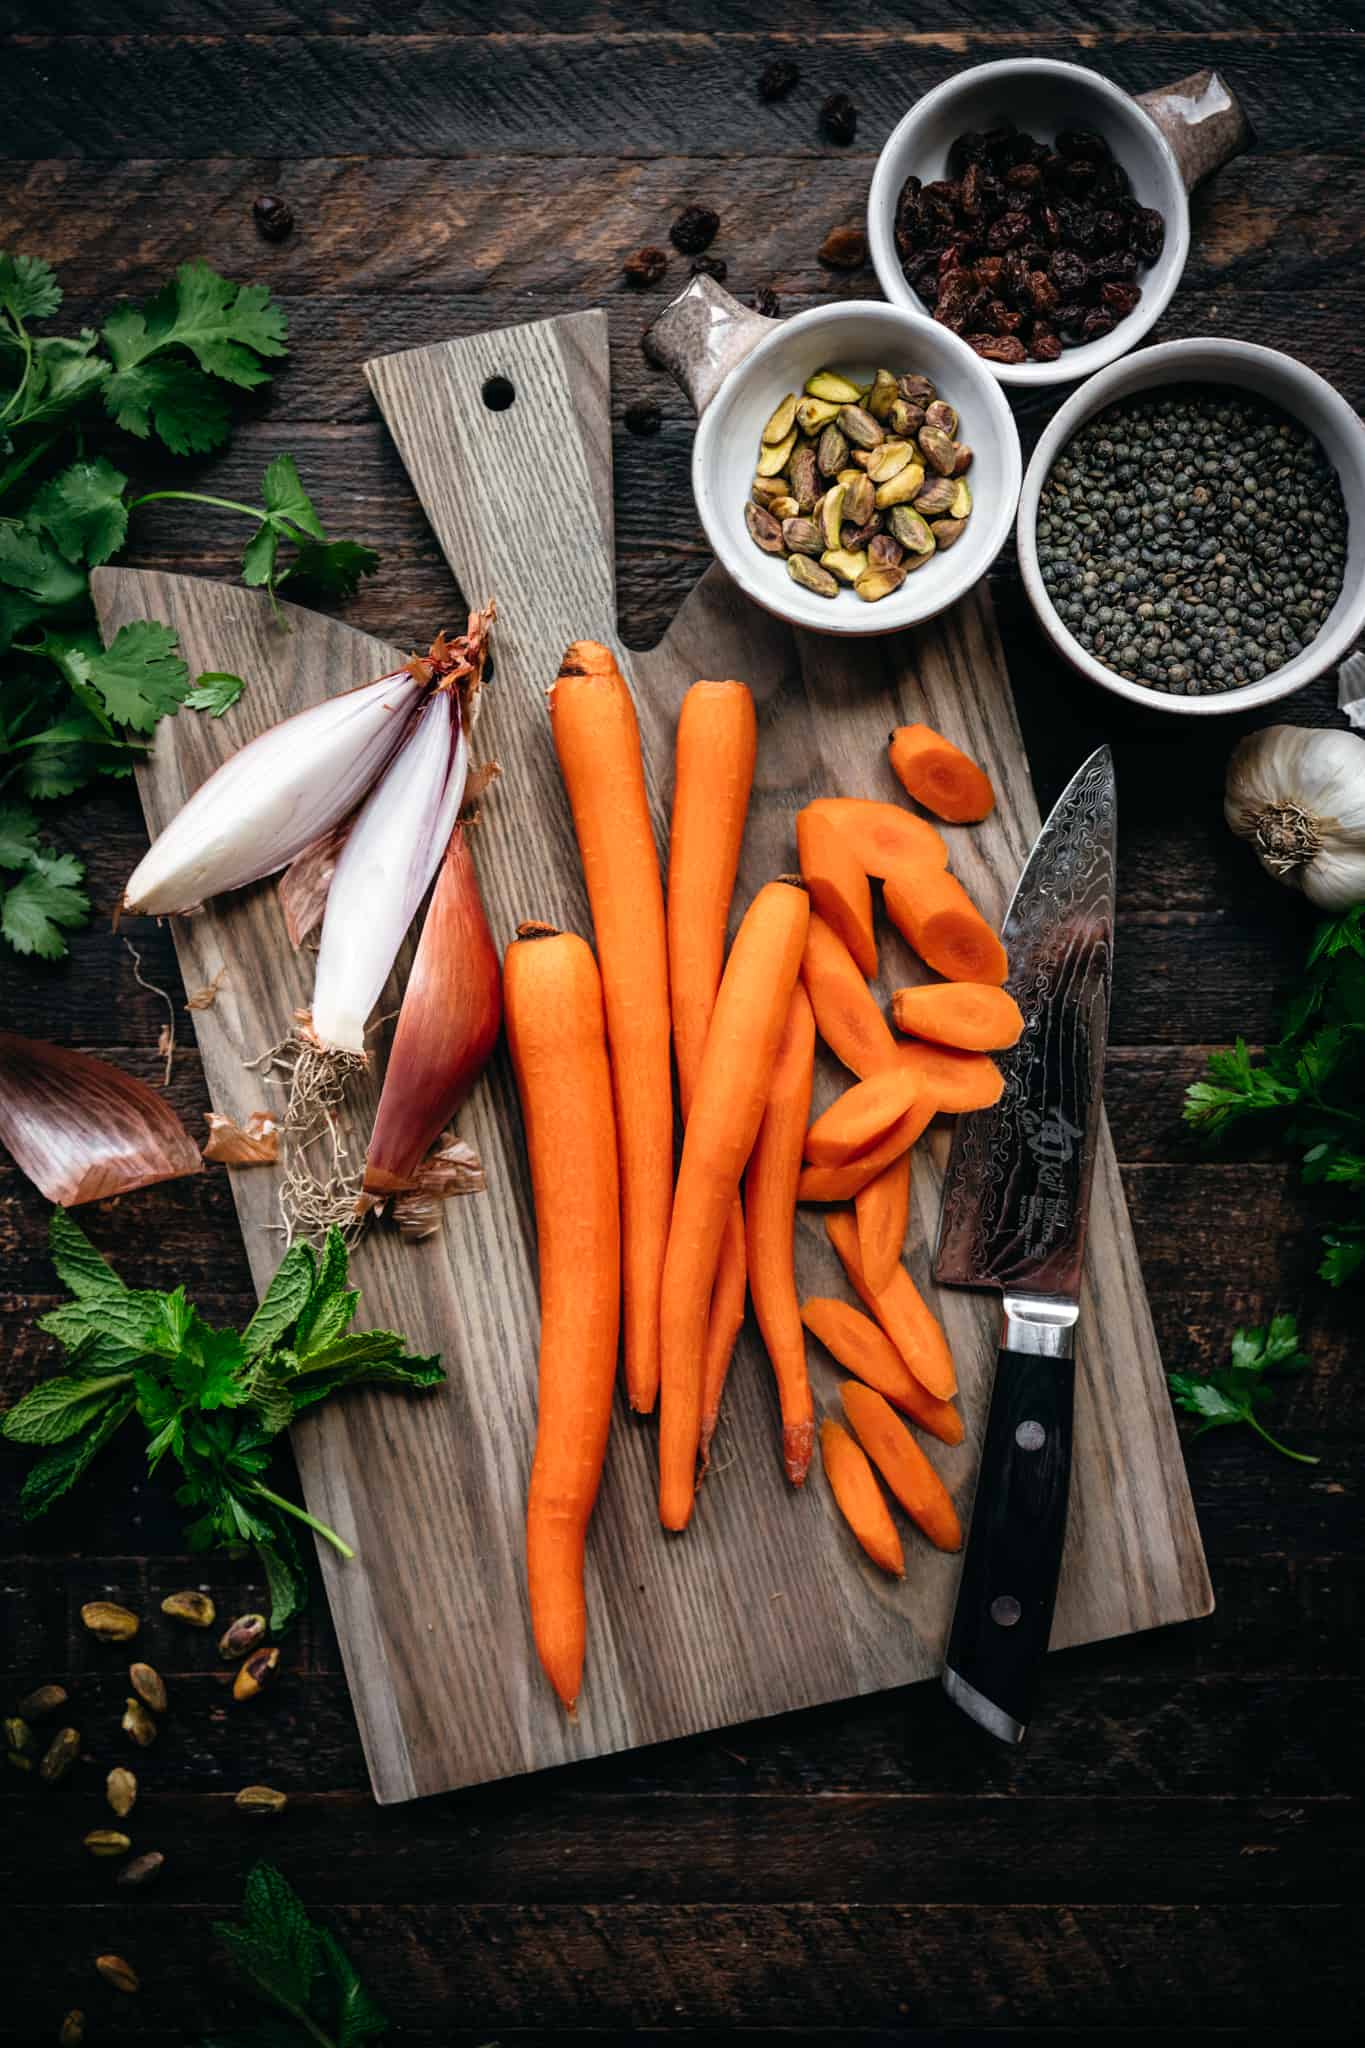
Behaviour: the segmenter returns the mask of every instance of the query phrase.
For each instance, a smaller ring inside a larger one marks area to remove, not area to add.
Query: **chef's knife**
[[[1112,754],[1102,746],[1076,772],[1043,827],[1020,877],[1001,932],[1011,962],[1008,985],[1025,1019],[1019,1043],[999,1059],[1006,1083],[998,1104],[957,1119],[945,1188],[935,1269],[941,1283],[1002,1290],[1003,1328],[971,1524],[942,1680],[958,1707],[1003,1741],[1023,1739],[1050,1633],[1065,1530],[1071,1455],[1075,1336],[1086,1225],[1098,1133],[1110,994],[1114,906],[1116,798]]]

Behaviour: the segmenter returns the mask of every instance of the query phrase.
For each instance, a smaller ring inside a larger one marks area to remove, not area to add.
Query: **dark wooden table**
[[[1222,826],[1222,766],[1240,725],[1123,717],[1047,657],[1007,560],[992,582],[1043,801],[1100,735],[1116,740],[1122,797],[1120,928],[1107,1099],[1167,1363],[1216,1361],[1237,1324],[1296,1309],[1314,1362],[1285,1405],[1284,1430],[1321,1464],[1290,1466],[1241,1433],[1188,1448],[1219,1607],[1207,1623],[1058,1658],[1030,1744],[1016,1757],[988,1744],[927,1687],[385,1813],[372,1807],[334,1638],[319,1597],[268,1703],[231,1708],[206,1639],[175,1632],[155,1611],[166,1590],[206,1583],[227,1616],[260,1599],[253,1571],[180,1556],[177,1513],[131,1455],[110,1458],[71,1507],[25,1529],[13,1509],[21,1460],[3,1459],[6,1690],[60,1677],[91,1759],[44,1801],[13,1777],[2,1798],[10,1891],[0,2035],[48,2041],[69,2005],[90,2011],[90,2039],[184,2041],[239,2010],[209,1929],[264,1851],[338,1927],[407,2040],[566,2044],[743,2031],[756,2041],[1011,2039],[1338,2037],[1360,1952],[1349,1903],[1359,1879],[1360,1308],[1314,1280],[1316,1203],[1273,1149],[1200,1156],[1182,1132],[1180,1098],[1211,1046],[1269,1036],[1312,926]],[[1285,347],[1360,398],[1363,62],[1357,9],[1304,0],[1293,11],[1156,0],[1140,11],[1098,0],[1077,32],[1064,5],[870,0],[849,16],[804,0],[506,1],[498,10],[407,0],[382,8],[285,0],[0,0],[0,245],[46,255],[61,271],[72,328],[199,253],[233,278],[267,280],[290,313],[292,358],[218,460],[179,467],[221,495],[250,495],[267,458],[291,449],[330,526],[378,545],[384,563],[346,616],[403,644],[458,614],[459,600],[359,374],[362,358],[481,328],[601,304],[611,315],[615,415],[648,394],[664,407],[659,437],[615,436],[619,569],[626,637],[650,642],[707,559],[688,491],[689,418],[638,349],[640,330],[686,271],[644,295],[623,287],[619,264],[693,199],[718,207],[732,287],[775,286],[788,310],[876,283],[823,272],[814,254],[828,227],[860,216],[875,151],[911,99],[965,63],[1023,51],[1081,59],[1138,91],[1214,61],[1246,99],[1259,143],[1196,200],[1190,267],[1157,337],[1221,332]],[[4,1024],[102,1052],[152,1079],[163,1012],[104,917],[145,839],[128,789],[71,805],[54,829],[88,860],[99,917],[55,970],[0,964]],[[246,1316],[249,1283],[222,1168],[85,1214],[91,1232],[135,1283],[187,1286],[214,1320]],[[122,1658],[82,1632],[77,1609],[94,1595],[120,1598],[149,1617],[143,1639],[175,1694],[160,1742],[141,1759],[135,1838],[168,1858],[157,1890],[127,1894],[78,1847],[121,1739]],[[53,1300],[42,1200],[0,1161],[0,1389],[11,1399],[51,1362],[32,1320]],[[138,516],[129,560],[231,576],[236,527],[161,506]],[[838,87],[862,110],[852,148],[822,142],[815,108]],[[252,1827],[229,1801],[251,1779],[288,1790],[287,1816]],[[801,88],[778,108],[758,104],[756,73],[779,53],[800,64]],[[102,1949],[123,1951],[144,1976],[140,1998],[120,2001],[90,1969]],[[130,930],[151,981],[178,987],[169,937],[148,923]],[[250,203],[277,190],[298,218],[282,247],[259,239]],[[169,1095],[193,1124],[207,1102],[194,1053],[179,1053]],[[1307,724],[1336,716],[1327,680],[1277,712]],[[165,482],[171,469],[124,445],[138,470]]]

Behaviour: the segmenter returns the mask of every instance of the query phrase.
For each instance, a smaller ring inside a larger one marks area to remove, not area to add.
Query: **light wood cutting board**
[[[355,1541],[355,1563],[321,1557],[376,1796],[386,1803],[904,1683],[938,1671],[959,1565],[907,1531],[907,1579],[893,1585],[865,1561],[836,1515],[818,1466],[798,1493],[781,1476],[772,1377],[751,1323],[736,1354],[713,1462],[689,1533],[669,1538],[655,1520],[655,1426],[618,1406],[589,1552],[589,1652],[578,1722],[567,1722],[534,1663],[524,1585],[522,1516],[533,1441],[537,1318],[534,1232],[515,1091],[501,1051],[460,1124],[487,1164],[489,1192],[451,1205],[443,1235],[416,1247],[373,1233],[355,1254],[365,1320],[404,1330],[417,1349],[443,1352],[449,1385],[429,1399],[365,1393],[332,1404],[293,1433],[309,1507]],[[369,364],[367,373],[461,589],[471,603],[498,598],[495,663],[474,753],[501,761],[475,852],[498,944],[527,916],[591,933],[569,814],[552,751],[544,693],[571,638],[616,640],[606,319],[586,314],[453,342]],[[736,904],[794,864],[794,812],[818,793],[898,795],[884,758],[891,726],[924,718],[983,761],[1000,796],[982,827],[949,829],[953,867],[990,917],[999,917],[1040,821],[985,589],[928,629],[855,647],[794,633],[754,608],[712,567],[654,651],[619,654],[637,697],[660,840],[670,799],[672,736],[682,692],[699,676],[743,677],[759,701],[759,761]],[[1075,1475],[1054,1647],[1114,1636],[1208,1613],[1210,1588],[1108,1129],[1096,1173],[1080,1343]],[[155,832],[225,753],[284,714],[385,671],[397,652],[332,621],[287,608],[292,632],[280,631],[260,594],[186,578],[105,569],[94,580],[105,635],[134,617],[170,621],[193,668],[232,669],[249,679],[245,697],[219,722],[186,712],[162,724],[139,787]],[[187,987],[228,976],[216,1005],[193,1015],[214,1106],[238,1116],[272,1099],[243,1063],[279,1037],[310,989],[312,958],[291,952],[268,884],[176,923]],[[948,1130],[917,1147],[909,1264],[942,1315],[959,1368],[966,1443],[925,1447],[967,1513],[996,1345],[997,1304],[928,1281]],[[280,1255],[273,1170],[231,1180],[254,1277],[263,1288]],[[816,1213],[803,1214],[797,1248],[804,1293],[847,1293]],[[920,971],[888,926],[881,955],[883,992]],[[836,1405],[840,1374],[811,1340],[817,1408]],[[480,396],[490,377],[510,378],[517,399],[496,412]],[[412,644],[463,618],[411,620]],[[842,1083],[832,1061],[818,1075],[817,1107]],[[374,1091],[357,1099],[357,1131],[367,1132]]]

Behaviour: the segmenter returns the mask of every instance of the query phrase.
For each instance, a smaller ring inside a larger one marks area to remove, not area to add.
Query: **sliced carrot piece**
[[[834,825],[865,874],[880,879],[906,865],[924,864],[946,867],[948,859],[947,843],[934,827],[899,804],[852,798],[819,798],[805,807],[807,813],[827,818]]]
[[[814,909],[843,940],[863,976],[874,979],[877,972],[877,951],[873,923],[871,892],[867,875],[838,831],[828,819],[804,809],[797,815],[796,826],[799,865]]]
[[[860,1258],[870,1287],[876,1292],[891,1284],[904,1249],[908,1223],[911,1186],[911,1154],[907,1150],[858,1192],[855,1203]]]
[[[897,1044],[878,1004],[842,939],[820,915],[811,913],[801,973],[814,1012],[819,1036],[835,1055],[861,1079],[896,1062]]]
[[[964,982],[947,982],[902,988],[892,992],[894,1022],[900,1031],[948,1047],[975,1052],[1002,1050],[1014,1045],[1023,1031],[1023,1017],[1013,997],[1005,989],[987,984]]]
[[[950,1446],[962,1443],[965,1431],[958,1408],[932,1395],[911,1372],[889,1338],[878,1325],[848,1303],[838,1299],[817,1297],[806,1301],[800,1310],[804,1324],[842,1367],[873,1388],[925,1430]]]
[[[917,1100],[877,1145],[857,1157],[837,1166],[807,1166],[803,1168],[798,1186],[798,1203],[849,1202],[886,1168],[916,1143],[939,1106],[931,1096]]]
[[[864,1152],[879,1141],[913,1104],[918,1090],[908,1066],[896,1066],[860,1082],[845,1091],[810,1126],[805,1134],[804,1157],[813,1164],[840,1164]]]
[[[900,1059],[916,1084],[919,1097],[932,1097],[941,1111],[956,1114],[992,1106],[1003,1093],[1004,1082],[1000,1069],[987,1054],[961,1051],[921,1041],[909,1041],[900,1046]]]
[[[994,791],[987,775],[969,756],[927,725],[915,724],[896,729],[889,738],[889,756],[893,770],[909,795],[939,816],[953,823],[980,822],[994,809]]]
[[[851,1531],[867,1555],[883,1570],[896,1577],[904,1577],[904,1556],[901,1541],[869,1461],[861,1448],[835,1420],[827,1418],[821,1423],[820,1440],[825,1471],[833,1496]]]
[[[904,1265],[898,1265],[889,1286],[875,1294],[868,1284],[861,1264],[855,1216],[845,1210],[828,1215],[825,1229],[855,1291],[880,1324],[912,1372],[933,1394],[946,1401],[952,1398],[957,1388],[955,1369],[942,1327],[924,1302]]]
[[[948,980],[1003,985],[1009,973],[1004,946],[959,882],[948,873],[924,866],[900,871],[885,881],[883,899],[888,916],[925,963]]]
[[[946,1551],[960,1550],[962,1538],[961,1523],[945,1486],[929,1460],[883,1397],[873,1389],[855,1381],[846,1383],[841,1390],[844,1411],[862,1447],[903,1509],[936,1547]]]

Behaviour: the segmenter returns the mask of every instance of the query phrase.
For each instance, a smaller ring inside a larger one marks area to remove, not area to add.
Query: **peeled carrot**
[[[929,1460],[883,1397],[871,1388],[853,1380],[840,1389],[845,1413],[863,1449],[903,1509],[936,1547],[950,1552],[960,1549],[962,1537],[960,1521],[947,1490]]]
[[[607,648],[584,640],[570,645],[549,695],[554,742],[573,815],[596,935],[605,1005],[620,1153],[626,1380],[631,1407],[646,1413],[654,1406],[659,1380],[659,1294],[672,1191],[673,1143],[668,966],[663,896],[644,778],[637,718],[627,686]]]
[[[580,1689],[586,1634],[583,1570],[586,1532],[596,1498],[609,1431],[620,1321],[620,1220],[617,1145],[601,983],[592,952],[581,938],[544,927],[524,927],[507,952],[504,987],[507,1037],[523,1113],[537,1225],[541,1321],[537,1436],[527,1508],[527,1562],[532,1625],[540,1662],[565,1707],[572,1711]]]
[[[902,870],[885,881],[883,901],[888,915],[921,958],[936,972],[953,981],[1002,985],[1008,976],[1008,959],[1000,940],[954,876],[923,866]]]
[[[918,1038],[965,1051],[982,1052],[1005,1049],[1015,1044],[1023,1030],[1023,1017],[1014,998],[998,986],[963,982],[948,982],[897,989],[892,996],[894,1021],[898,1029]]]
[[[855,1217],[845,1210],[826,1217],[826,1232],[855,1291],[888,1336],[913,1374],[933,1394],[946,1401],[951,1399],[957,1388],[956,1374],[943,1330],[923,1300],[903,1264],[897,1266],[890,1285],[875,1294],[868,1284],[861,1263]]]
[[[914,1040],[900,1047],[900,1058],[920,1095],[933,1097],[939,1109],[949,1113],[961,1113],[990,1106],[1000,1099],[1004,1084],[1000,1069],[986,1054],[962,1051]]]
[[[882,1328],[844,1301],[831,1298],[813,1298],[802,1304],[801,1315],[806,1327],[845,1369],[880,1393],[924,1429],[950,1446],[962,1442],[965,1429],[959,1411],[951,1404],[932,1395],[911,1372]]]
[[[860,972],[868,979],[877,976],[877,954],[869,879],[833,822],[805,808],[797,814],[796,829],[799,864],[814,909],[845,943]]]
[[[805,806],[805,813],[826,818],[835,826],[866,875],[882,878],[904,866],[922,863],[946,867],[948,859],[947,843],[932,825],[896,803],[851,798],[819,798]]]
[[[911,1186],[911,1154],[908,1150],[856,1193],[855,1204],[860,1259],[870,1288],[876,1293],[891,1284],[904,1247],[908,1224]]]
[[[684,697],[677,724],[666,912],[673,1036],[682,1118],[686,1123],[723,968],[727,924],[751,789],[756,752],[756,719],[752,693],[741,681],[701,680]],[[746,1280],[743,1213],[737,1200],[727,1223],[713,1289],[706,1348],[701,1443],[703,1461],[716,1425],[724,1383],[744,1315]]]
[[[798,1185],[798,1203],[846,1202],[851,1200],[883,1171],[916,1143],[939,1107],[932,1097],[921,1096],[875,1147],[838,1166],[805,1166]]]
[[[897,1066],[873,1075],[844,1091],[810,1126],[805,1134],[804,1157],[815,1165],[842,1164],[873,1147],[912,1106],[920,1091],[908,1067]]]
[[[835,1420],[828,1418],[821,1423],[820,1437],[825,1473],[835,1500],[857,1542],[879,1567],[893,1576],[904,1577],[904,1558],[902,1544],[870,1464],[862,1449]]]
[[[805,890],[777,881],[760,890],[740,925],[721,981],[685,1132],[663,1274],[660,1333],[660,1518],[667,1529],[685,1529],[692,1510],[700,1434],[707,1317],[724,1229],[766,1108],[768,1088],[800,966],[810,913]]]
[[[915,724],[896,729],[889,738],[890,765],[909,795],[939,816],[953,823],[980,822],[994,809],[995,795],[987,775],[969,756],[925,724]]]
[[[843,941],[819,914],[811,914],[801,975],[813,1008],[819,1036],[835,1055],[861,1079],[896,1062],[896,1042],[877,1002]]]
[[[788,1480],[795,1486],[804,1483],[812,1454],[814,1435],[813,1409],[806,1362],[804,1335],[794,1273],[794,1232],[797,1184],[813,1084],[815,1025],[808,997],[798,981],[791,994],[787,1016],[768,1091],[766,1108],[747,1168],[745,1210],[749,1277],[755,1312],[776,1379],[783,1426],[783,1460]]]

